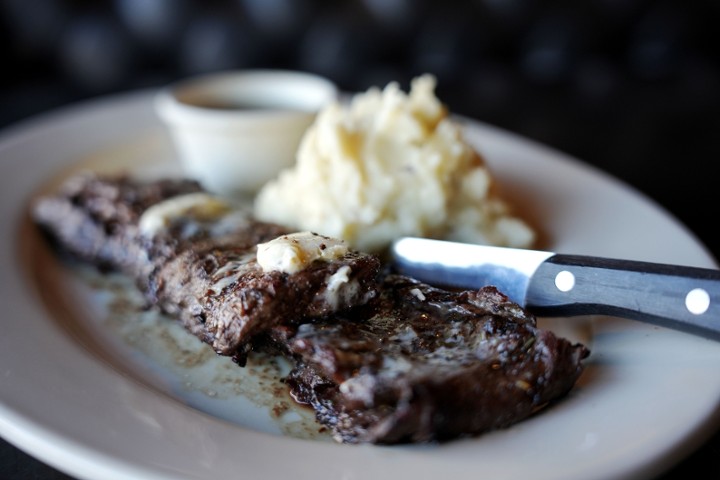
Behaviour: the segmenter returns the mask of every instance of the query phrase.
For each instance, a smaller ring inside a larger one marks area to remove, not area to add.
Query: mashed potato
[[[356,249],[379,253],[399,236],[419,236],[514,247],[529,247],[536,237],[532,229],[521,220],[512,216],[506,202],[493,192],[491,176],[479,154],[463,140],[460,126],[449,117],[447,110],[434,94],[436,79],[429,74],[414,78],[409,94],[403,93],[395,82],[382,89],[373,88],[352,98],[349,104],[335,103],[322,110],[303,138],[298,151],[296,164],[263,187],[255,199],[255,214],[260,219],[343,239]]]

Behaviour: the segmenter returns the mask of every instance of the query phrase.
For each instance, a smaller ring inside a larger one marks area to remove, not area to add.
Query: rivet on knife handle
[[[563,316],[585,314],[604,314],[636,319],[680,330],[720,338],[720,271],[708,269],[604,258],[556,254],[540,265],[531,279],[525,306],[538,314],[552,316]]]

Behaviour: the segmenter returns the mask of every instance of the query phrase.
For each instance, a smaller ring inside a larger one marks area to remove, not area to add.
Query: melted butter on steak
[[[265,272],[276,271],[294,274],[306,268],[315,261],[319,260],[329,262],[339,259],[347,254],[349,250],[347,244],[342,240],[319,235],[312,232],[306,231],[284,235],[265,243],[258,244],[257,248],[258,262]]]
[[[252,228],[253,224],[247,205],[242,205],[221,197],[204,192],[195,192],[174,196],[152,205],[143,212],[138,221],[138,227],[140,234],[149,239],[153,239],[159,236],[174,236],[178,239],[185,240],[202,236],[216,238],[242,230]]]

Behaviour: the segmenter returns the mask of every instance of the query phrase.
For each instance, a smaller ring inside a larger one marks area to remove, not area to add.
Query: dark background
[[[720,1],[575,0],[571,1],[514,0],[209,0],[0,0],[0,50],[5,67],[0,75],[0,127],[73,102],[132,89],[155,87],[192,74],[231,68],[283,68],[317,72],[330,78],[348,93],[398,80],[406,90],[411,77],[430,71],[438,78],[437,94],[453,112],[486,122],[547,144],[605,170],[650,197],[690,228],[718,259],[720,255],[720,238],[716,223],[717,163],[720,153]],[[1,443],[0,474],[3,478],[65,478]],[[695,454],[690,460],[706,460],[712,478],[717,478],[720,468],[709,460],[720,455],[720,441],[716,435],[714,443]]]

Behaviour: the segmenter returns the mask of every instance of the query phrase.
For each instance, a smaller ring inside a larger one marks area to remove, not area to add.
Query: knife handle
[[[555,254],[541,264],[530,281],[526,299],[527,308],[537,314],[549,316],[566,316],[590,314],[610,315],[639,320],[720,340],[720,270],[574,255]]]

